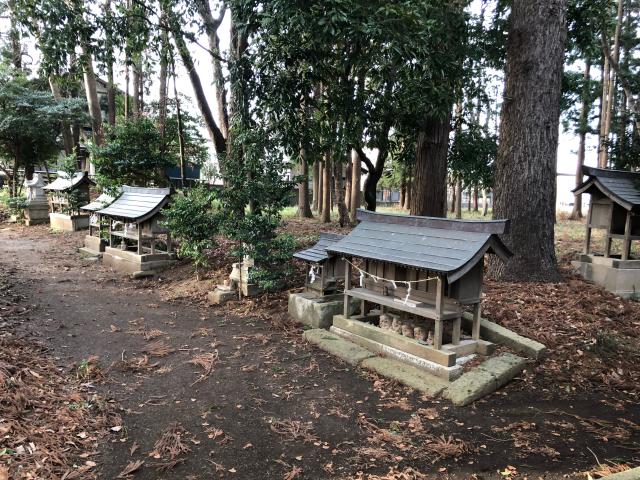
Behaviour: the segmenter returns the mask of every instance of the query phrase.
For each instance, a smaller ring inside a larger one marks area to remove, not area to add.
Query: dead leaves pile
[[[98,465],[90,459],[96,454],[100,438],[109,434],[110,428],[121,423],[119,416],[114,413],[114,407],[88,391],[88,387],[82,385],[76,375],[66,375],[47,357],[45,348],[33,342],[8,335],[0,339],[0,407],[2,413],[0,423],[0,436],[3,440],[0,461],[8,471],[8,478],[59,478],[67,480],[97,478],[93,470]]]
[[[529,383],[534,382],[548,388],[553,385],[571,389],[608,391],[612,389],[640,394],[640,371],[637,367],[640,354],[640,303],[621,299],[564,271],[562,283],[555,284],[487,282],[486,295],[483,308],[483,316],[523,335],[541,342],[548,347],[548,356],[524,379]]]

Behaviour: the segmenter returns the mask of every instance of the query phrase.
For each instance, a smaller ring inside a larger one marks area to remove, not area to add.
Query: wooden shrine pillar
[[[143,240],[142,229],[141,224],[136,224],[137,228],[137,254],[142,256],[143,252]]]
[[[347,259],[345,259],[345,267],[344,290],[344,318],[348,319],[350,315],[350,297],[347,291],[351,289],[351,265]]]
[[[631,244],[631,224],[632,214],[631,210],[627,211],[625,226],[624,237],[623,249],[622,254],[622,260],[628,260],[630,256]]]
[[[584,254],[588,255],[590,254],[591,228],[592,205],[590,201],[587,215],[586,224],[585,240],[584,249]]]
[[[438,276],[437,281],[436,300],[435,304],[436,312],[434,338],[434,349],[440,350],[442,346],[443,334],[443,321],[442,316],[444,308],[444,281],[442,276]]]
[[[480,340],[481,320],[481,303],[476,303],[473,307],[473,314],[472,335],[472,339],[476,341]]]
[[[609,218],[609,228],[608,226],[605,242],[605,248],[604,257],[609,258],[611,254],[612,238],[613,231],[612,230],[613,221],[614,203],[612,202],[611,204]]]

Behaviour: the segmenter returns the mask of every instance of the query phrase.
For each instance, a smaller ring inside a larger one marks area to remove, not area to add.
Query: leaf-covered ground
[[[208,280],[195,283],[190,266],[182,264],[156,280],[130,281],[92,262],[80,261],[75,251],[84,234],[50,235],[44,227],[28,228],[0,226],[0,277],[11,294],[2,296],[3,342],[8,338],[24,346],[23,354],[8,348],[1,360],[21,370],[27,399],[15,420],[22,434],[2,434],[2,465],[11,469],[12,478],[67,478],[198,479],[202,478],[283,479],[349,478],[366,479],[474,478],[581,478],[640,465],[640,417],[637,384],[638,309],[635,303],[620,300],[567,274],[565,283],[553,285],[488,284],[484,308],[489,317],[550,346],[549,356],[497,393],[465,408],[423,397],[405,387],[351,367],[305,344],[286,314],[286,292],[219,307],[206,305],[206,293],[228,270],[227,244],[212,253],[213,267]],[[315,222],[292,220],[287,228],[309,244],[322,226]],[[8,381],[4,378],[0,418],[9,420],[14,409]],[[59,459],[55,471],[36,470],[41,456]],[[568,236],[558,243],[576,249],[579,241]],[[38,397],[40,389],[52,400],[44,407]],[[59,398],[68,398],[72,408],[57,408]],[[18,464],[30,469],[15,473]]]

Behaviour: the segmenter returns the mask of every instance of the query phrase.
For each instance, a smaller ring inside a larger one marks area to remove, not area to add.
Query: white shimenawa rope
[[[344,257],[342,257],[342,261],[343,260],[354,268],[359,271],[360,275],[360,287],[364,287],[364,282],[365,276],[371,277],[376,284],[379,281],[391,283],[393,286],[394,290],[397,289],[397,284],[399,283],[407,285],[407,292],[403,302],[406,306],[408,303],[409,297],[411,293],[412,284],[417,283],[426,282],[437,279],[439,277],[437,276],[430,277],[423,279],[408,281],[401,281],[393,279],[389,279],[372,274],[362,269],[355,265]]]

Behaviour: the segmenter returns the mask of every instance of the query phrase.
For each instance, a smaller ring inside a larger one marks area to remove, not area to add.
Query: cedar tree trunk
[[[497,219],[511,219],[511,229],[502,238],[515,255],[505,263],[490,257],[489,272],[494,278],[517,281],[559,281],[554,244],[554,234],[556,187],[556,169],[561,92],[566,29],[567,0],[514,0],[512,9],[507,47],[506,84],[502,109],[499,147],[496,164],[493,217]]]
[[[446,217],[447,156],[450,128],[450,111],[446,118],[441,119],[429,118],[418,134],[416,156],[410,212],[413,215],[439,217]]]

